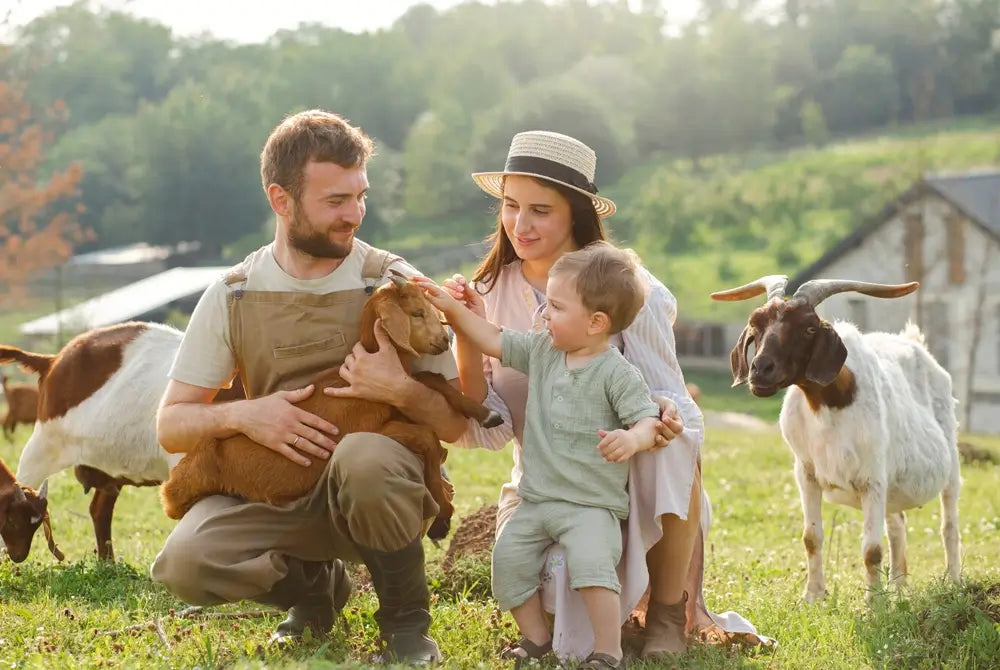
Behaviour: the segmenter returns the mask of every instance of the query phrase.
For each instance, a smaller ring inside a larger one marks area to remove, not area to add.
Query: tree
[[[0,71],[7,73],[0,81],[0,224],[0,285],[5,285],[0,300],[15,301],[23,296],[27,281],[38,271],[63,263],[68,259],[75,245],[87,239],[89,233],[76,222],[76,216],[82,211],[78,201],[78,187],[82,174],[81,168],[74,164],[60,171],[45,175],[40,169],[44,153],[53,140],[53,127],[66,118],[67,110],[61,103],[40,111],[32,108],[25,98],[25,84],[13,78],[9,65],[10,51],[0,51]]]

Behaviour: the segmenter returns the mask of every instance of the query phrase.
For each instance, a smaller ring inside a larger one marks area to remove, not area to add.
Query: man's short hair
[[[579,250],[564,254],[554,263],[549,272],[549,276],[560,275],[570,275],[574,277],[577,292],[585,308],[592,312],[602,312],[608,315],[610,322],[609,334],[613,335],[627,328],[633,321],[644,304],[646,287],[640,275],[640,262],[638,257],[631,249],[619,249],[607,242],[596,241]]]
[[[359,128],[350,125],[347,120],[337,114],[317,109],[313,109],[288,116],[272,131],[265,144],[261,154],[261,176],[264,190],[272,183],[280,186],[298,200],[302,192],[305,166],[311,161],[334,163],[345,168],[364,167],[374,152],[374,141]]]

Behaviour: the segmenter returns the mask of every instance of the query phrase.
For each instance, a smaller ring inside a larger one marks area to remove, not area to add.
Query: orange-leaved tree
[[[15,302],[24,297],[28,281],[39,271],[65,263],[76,245],[91,238],[91,233],[80,226],[75,218],[83,211],[78,188],[83,170],[76,164],[44,175],[42,168],[44,153],[53,140],[55,126],[66,118],[67,110],[61,102],[42,110],[33,109],[25,98],[23,78],[13,66],[10,48],[0,44],[0,304]]]

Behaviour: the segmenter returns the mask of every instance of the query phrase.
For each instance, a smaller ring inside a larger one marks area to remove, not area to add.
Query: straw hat
[[[479,187],[489,194],[499,199],[503,197],[503,180],[506,175],[520,175],[536,177],[560,184],[590,197],[599,217],[609,217],[617,210],[614,201],[597,195],[598,190],[594,182],[596,167],[596,153],[585,144],[569,136],[549,131],[527,131],[516,134],[512,140],[504,170],[499,172],[485,172],[473,173],[472,177]]]

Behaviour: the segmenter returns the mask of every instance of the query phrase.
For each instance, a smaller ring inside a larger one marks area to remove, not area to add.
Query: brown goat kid
[[[11,560],[16,563],[23,562],[28,556],[34,535],[40,525],[43,526],[50,552],[61,562],[65,557],[56,545],[53,538],[47,508],[47,483],[38,491],[20,484],[7,466],[0,460],[0,536]]]
[[[304,496],[315,487],[327,465],[326,460],[314,459],[309,467],[303,467],[241,434],[197,446],[178,463],[161,489],[161,497],[167,517],[179,519],[198,501],[215,493],[273,504],[282,504]],[[358,432],[379,433],[398,441],[423,459],[425,484],[441,510],[427,535],[432,539],[441,539],[447,534],[453,512],[450,484],[443,479],[441,469],[447,453],[430,427],[413,422],[391,405],[367,400],[331,397],[321,393],[315,393],[297,405],[337,426],[340,435]],[[437,311],[425,298],[420,288],[395,274],[392,282],[379,288],[365,304],[361,321],[361,343],[370,353],[378,349],[374,334],[374,322],[379,318],[397,350],[404,369],[410,370],[414,359],[421,354],[440,354],[449,347],[448,331],[439,320]],[[498,425],[502,418],[457,390],[440,374],[423,371],[413,375],[415,379],[441,394],[453,409],[487,427]],[[337,366],[318,373],[311,381],[315,388],[346,386]]]
[[[28,383],[11,383],[3,372],[0,372],[0,379],[7,405],[7,413],[2,423],[3,432],[8,441],[13,441],[13,433],[18,423],[34,424],[37,419],[38,389],[36,385]]]

